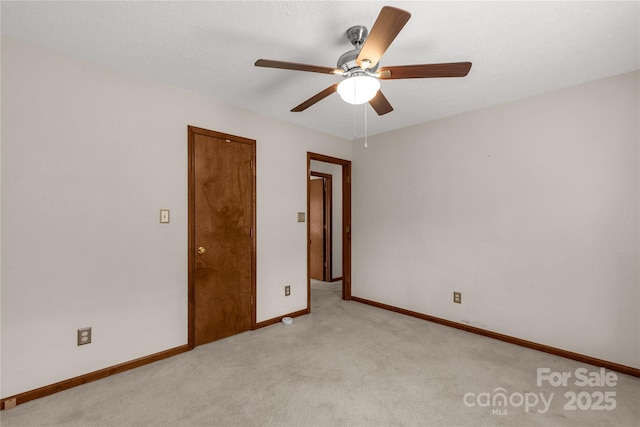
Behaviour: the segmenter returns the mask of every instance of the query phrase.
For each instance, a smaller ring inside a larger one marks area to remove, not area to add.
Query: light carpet
[[[53,426],[463,426],[639,426],[640,379],[616,372],[616,386],[578,386],[574,385],[576,370],[582,368],[589,375],[598,375],[599,368],[361,304],[340,300],[340,283],[313,282],[312,313],[295,319],[292,325],[277,324],[205,345],[183,354],[24,404],[0,414],[2,427]],[[567,386],[537,385],[537,368],[548,368],[551,376],[565,372],[573,374]]]

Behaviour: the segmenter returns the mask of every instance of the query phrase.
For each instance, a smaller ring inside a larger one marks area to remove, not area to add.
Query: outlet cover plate
[[[454,290],[453,297],[453,302],[456,303],[461,304],[461,292],[455,292]]]
[[[82,328],[77,330],[77,345],[79,346],[89,344],[91,343],[92,336],[92,332],[91,327],[85,327],[87,328]]]

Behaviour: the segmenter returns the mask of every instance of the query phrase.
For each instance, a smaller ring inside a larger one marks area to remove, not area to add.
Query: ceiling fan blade
[[[467,75],[472,65],[472,62],[459,62],[457,63],[427,64],[400,66],[394,66],[382,67],[378,70],[377,74],[380,79],[399,79],[422,78],[457,77],[463,77]]]
[[[363,68],[371,68],[375,66],[411,16],[409,12],[394,7],[384,6],[380,13],[363,45],[356,61],[359,66]],[[368,61],[371,65],[362,64],[363,61]]]
[[[314,72],[318,73],[338,75],[342,75],[344,71],[342,69],[318,66],[288,62],[264,59],[260,59],[255,62],[254,66],[262,67],[284,69],[294,70],[299,71]]]
[[[369,103],[374,109],[378,115],[383,115],[393,111],[393,108],[389,102],[380,90],[379,90],[374,98],[369,101]]]
[[[338,82],[315,95],[292,109],[291,112],[300,112],[305,110],[311,106],[337,91]]]

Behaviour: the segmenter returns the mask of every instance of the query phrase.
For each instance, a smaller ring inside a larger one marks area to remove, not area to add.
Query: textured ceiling
[[[639,2],[489,1],[459,2],[278,1],[130,2],[1,2],[2,35],[107,66],[111,68],[198,93],[235,106],[349,139],[362,136],[366,108],[368,135],[379,133],[638,69],[640,61]],[[466,78],[391,80],[382,82],[382,90],[396,110],[384,116],[377,116],[371,107],[346,105],[336,93],[301,113],[292,113],[289,109],[341,79],[337,76],[253,67],[254,61],[263,58],[334,67],[339,56],[352,47],[343,33],[352,25],[365,25],[370,29],[383,5],[397,6],[411,12],[412,17],[382,59],[381,66],[466,61],[474,62]]]

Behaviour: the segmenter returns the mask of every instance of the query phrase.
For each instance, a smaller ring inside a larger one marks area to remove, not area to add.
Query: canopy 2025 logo
[[[563,395],[564,410],[583,410],[610,411],[616,409],[616,391],[603,389],[617,386],[618,377],[614,372],[607,372],[603,367],[598,371],[590,371],[586,368],[578,368],[573,371],[553,371],[549,368],[538,368],[536,374],[536,385],[540,387],[549,386],[555,388],[561,387],[566,388],[572,386],[580,388],[580,391],[568,390]],[[468,407],[476,407],[490,408],[493,415],[508,415],[508,407],[516,408],[521,407],[527,412],[546,413],[550,408],[556,393],[530,392],[518,392],[508,393],[504,387],[496,387],[492,392],[466,393],[463,398],[463,403]],[[594,390],[597,386],[600,389]]]

